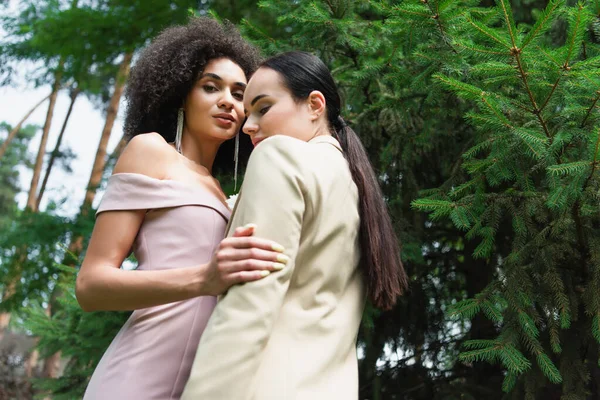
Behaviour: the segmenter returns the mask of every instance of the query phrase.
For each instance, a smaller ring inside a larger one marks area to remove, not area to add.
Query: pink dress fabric
[[[95,370],[84,396],[84,400],[164,400],[179,399],[189,375],[200,337],[216,304],[216,297],[206,296],[134,311],[112,342]],[[154,179],[141,174],[121,173],[110,177],[107,189],[97,213],[121,210],[148,210],[137,236],[132,249],[138,261],[138,270],[152,270],[188,267],[208,262],[224,235],[230,212],[228,208],[209,192],[199,187],[192,187],[178,181]]]

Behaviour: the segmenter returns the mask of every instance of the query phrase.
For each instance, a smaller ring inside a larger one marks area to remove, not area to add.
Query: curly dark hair
[[[192,89],[197,78],[211,60],[223,57],[227,58],[239,65],[248,78],[257,68],[261,60],[258,49],[244,40],[235,26],[229,22],[220,23],[208,17],[193,17],[186,25],[170,27],[161,32],[141,54],[131,71],[125,91],[127,107],[123,132],[130,138],[140,133],[157,132],[168,142],[174,142],[177,122],[177,112],[186,97]],[[228,172],[233,166],[233,141],[229,140],[222,145],[215,160],[213,172]],[[252,147],[248,135],[240,135],[240,163],[246,162]]]

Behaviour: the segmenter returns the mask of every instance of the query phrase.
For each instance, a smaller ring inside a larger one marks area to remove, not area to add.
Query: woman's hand
[[[269,240],[252,237],[255,227],[253,223],[236,229],[233,236],[222,240],[217,250],[208,264],[203,265],[202,278],[202,295],[219,295],[223,293],[232,285],[258,280],[268,276],[271,272],[282,270],[290,259],[283,254],[284,248],[280,245]]]

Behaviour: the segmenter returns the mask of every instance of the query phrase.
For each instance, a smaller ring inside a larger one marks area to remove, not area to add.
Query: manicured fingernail
[[[283,254],[278,254],[277,257],[277,261],[282,262],[280,263],[286,264],[288,263],[290,259],[287,255]]]
[[[257,225],[252,223],[248,223],[250,224],[246,224],[243,228],[248,229],[256,229]]]
[[[270,271],[264,270],[262,271],[260,271],[260,275],[261,277],[265,277],[269,275],[270,273]]]
[[[273,245],[272,243],[272,249],[273,251],[282,252],[285,250],[284,247],[278,244],[274,243]]]
[[[285,264],[281,263],[272,263],[272,267],[276,270],[280,270],[284,268],[285,266]]]

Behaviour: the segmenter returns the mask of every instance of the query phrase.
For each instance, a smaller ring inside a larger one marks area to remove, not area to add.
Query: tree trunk
[[[35,164],[26,207],[37,214],[39,205],[38,192],[38,188],[44,156],[50,129],[51,123],[62,76],[62,68],[65,60],[61,57],[57,71],[55,73],[55,80],[50,97],[50,102],[42,134],[42,137]],[[36,367],[38,355],[37,349],[33,351],[28,361],[27,368],[32,370]],[[71,105],[61,132],[61,137],[65,128],[66,121],[69,117],[74,100],[72,99]],[[78,0],[72,0],[71,8],[77,8]],[[49,307],[46,311],[47,315],[50,316],[51,309]],[[23,254],[26,255],[26,248]]]
[[[8,313],[1,313],[0,316],[0,340],[3,338],[4,332],[10,321],[10,314]]]
[[[107,146],[118,111],[120,99],[123,91],[126,79],[129,73],[131,58],[132,60],[132,53],[126,53],[122,61],[118,72],[114,91],[110,101],[104,126],[92,169],[85,196],[80,213],[85,216],[88,212],[95,198],[97,189],[101,181],[106,163]],[[77,255],[82,251],[83,238],[80,236],[74,238],[69,247],[69,251]]]
[[[86,216],[95,198],[96,190],[100,183],[106,163],[107,146],[117,114],[118,114],[119,104],[123,91],[126,79],[129,73],[131,60],[133,55],[131,52],[125,54],[120,66],[117,76],[114,91],[110,101],[105,122],[100,141],[95,158],[86,193],[81,209],[81,214]],[[58,371],[58,362],[62,353],[57,352],[45,360],[44,367],[44,376],[51,378],[55,378]],[[72,241],[69,247],[69,251],[76,255],[82,251],[83,237],[77,235]],[[57,297],[55,292],[52,297]]]
[[[21,120],[11,131],[5,140],[0,148],[0,161],[5,153],[11,141],[15,138],[17,134],[20,130],[23,124],[37,108],[51,96],[51,93],[40,101],[32,108],[28,112]]]
[[[46,188],[50,173],[52,169],[57,155],[60,149],[68,121],[69,121],[75,102],[80,91],[77,87],[71,91],[71,101],[66,115],[59,135],[54,149],[51,155],[48,163],[43,181],[37,198],[36,205],[36,209],[39,210],[40,204],[44,194]]]
[[[8,326],[11,320],[11,316],[10,312],[0,312],[0,341],[1,341]],[[2,299],[6,299],[12,296],[14,293],[15,282],[11,282],[5,289],[2,295]]]
[[[58,92],[60,88],[60,82],[62,74],[60,70],[64,61],[59,61],[59,68],[55,74],[55,80],[50,95],[48,96],[50,100],[45,123],[43,128],[42,137],[35,164],[26,207],[35,212],[37,211],[36,204],[37,187],[39,179],[49,132],[54,109]],[[9,323],[11,318],[10,313],[2,312],[0,315],[0,337],[3,336],[5,330]],[[2,297],[3,299],[7,299],[14,293],[14,289],[18,280],[9,283]],[[18,257],[23,260],[26,256],[26,249],[22,249]],[[15,266],[15,268],[20,268],[20,260]],[[34,111],[32,109],[30,113]]]
[[[117,160],[120,156],[127,144],[127,139],[125,135],[123,135],[123,136],[111,154],[109,158],[111,160]]]
[[[60,69],[63,63],[62,60],[59,65],[59,69],[55,74],[55,79],[50,96],[50,101],[45,122],[42,133],[42,136],[34,168],[26,207],[35,212],[36,211],[38,186],[40,178],[43,161],[45,153],[55,105],[62,75]]]
[[[100,184],[106,163],[107,147],[115,120],[118,113],[120,99],[122,95],[126,79],[129,73],[131,58],[132,60],[132,53],[126,53],[118,71],[115,87],[108,109],[105,123],[95,158],[85,197],[82,207],[82,212],[87,207],[91,206],[94,200],[97,188]]]
[[[360,374],[361,379],[359,388],[360,394],[371,400],[381,400],[381,378],[377,372],[377,362],[383,352],[383,348],[385,344],[380,341],[380,336],[377,330],[377,320],[375,320],[373,328],[361,327],[364,343],[364,358],[360,365]]]
[[[34,375],[34,371],[37,365],[39,358],[39,352],[36,347],[34,349],[29,356],[26,362],[25,367],[25,374],[27,378],[32,378]],[[37,343],[37,338],[36,340],[36,345]]]

